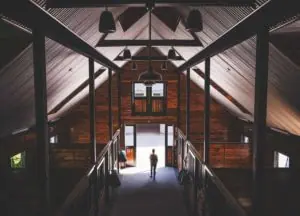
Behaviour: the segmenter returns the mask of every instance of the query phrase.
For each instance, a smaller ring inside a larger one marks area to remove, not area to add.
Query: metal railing
[[[111,193],[111,189],[109,186],[109,175],[111,171],[117,169],[119,172],[118,154],[120,147],[120,130],[117,130],[113,137],[111,141],[109,141],[97,157],[96,164],[92,165],[70,193],[69,194],[61,207],[58,212],[56,212],[55,216],[87,216],[98,215],[99,213],[108,201],[109,201]]]
[[[184,169],[188,172],[190,177],[190,181],[184,187],[186,193],[187,191],[186,197],[189,210],[191,214],[196,215],[208,215],[221,216],[225,215],[236,216],[246,216],[247,214],[245,210],[241,206],[238,202],[227,189],[212,169],[212,168],[202,162],[202,157],[189,140],[186,139],[186,137],[181,130],[177,128],[177,144],[176,149],[177,161],[179,170]]]

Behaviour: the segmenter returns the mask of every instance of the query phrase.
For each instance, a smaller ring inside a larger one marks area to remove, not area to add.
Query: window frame
[[[155,83],[162,83],[164,88],[163,91],[164,96],[152,96],[152,87],[146,87],[146,97],[142,96],[144,97],[135,96],[135,84],[138,83],[144,83],[142,82],[136,81],[132,81],[131,98],[131,107],[132,115],[137,116],[162,116],[167,115],[167,82],[165,81],[160,81]],[[146,105],[146,112],[137,112],[135,109],[135,102],[136,98],[138,100],[145,100],[147,104]],[[162,112],[154,112],[152,111],[153,105],[153,100],[162,100],[163,105]]]

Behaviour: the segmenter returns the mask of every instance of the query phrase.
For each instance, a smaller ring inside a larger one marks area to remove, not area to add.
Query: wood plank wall
[[[138,71],[131,71],[131,63],[128,63],[123,67],[121,87],[122,89],[121,93],[122,109],[122,124],[150,123],[166,123],[176,125],[177,119],[177,76],[175,68],[172,64],[168,63],[168,71],[161,72],[160,67],[161,62],[153,62],[153,68],[162,74],[163,80],[167,82],[167,116],[133,116],[131,112],[131,103],[132,81],[138,80],[138,75],[148,69],[148,64],[144,62],[137,62]],[[85,144],[89,143],[89,109],[88,105],[89,101],[88,96],[76,105],[54,125],[52,133],[58,135],[58,140],[60,144]],[[211,142],[239,142],[243,131],[243,123],[234,116],[227,112],[225,108],[212,99],[211,102]],[[199,146],[203,141],[204,91],[191,81],[191,113],[190,117],[191,125],[191,134],[190,139],[197,149],[201,150]],[[96,91],[96,139],[98,144],[105,144],[109,141],[108,130],[108,82],[104,82]],[[186,78],[184,74],[181,75],[181,115],[180,128],[185,133],[186,121],[186,109]],[[115,74],[112,81],[112,92],[113,96],[112,101],[113,124],[114,132],[118,127],[118,100],[117,77]],[[124,145],[124,136],[121,140],[121,145]]]
[[[211,142],[240,142],[243,131],[243,122],[235,117],[226,110],[226,108],[219,104],[213,99],[211,99],[211,103],[210,110],[211,113],[210,118],[210,138]],[[191,95],[190,102],[191,100],[190,111],[190,138],[191,142],[195,145],[202,143],[204,139],[204,91],[199,87],[195,83],[191,82]],[[183,73],[181,76],[181,108],[180,106],[181,114],[180,129],[186,134],[186,77]]]

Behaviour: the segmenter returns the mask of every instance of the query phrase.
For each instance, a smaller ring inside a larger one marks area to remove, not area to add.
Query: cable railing
[[[236,216],[247,216],[246,212],[228,190],[217,176],[211,167],[203,163],[202,157],[192,144],[186,137],[181,130],[177,128],[177,145],[176,147],[177,163],[179,170],[185,170],[188,174],[189,177],[187,182],[183,183],[189,211],[194,215],[208,215],[221,216],[225,215]]]
[[[102,150],[97,157],[96,163],[90,166],[88,170],[85,174],[80,180],[69,194],[60,209],[56,212],[55,216],[75,216],[98,215],[100,211],[104,211],[104,206],[109,200],[112,193],[111,181],[109,181],[110,174],[115,170],[119,171],[118,154],[120,147],[120,129],[118,129],[111,140],[110,140]]]

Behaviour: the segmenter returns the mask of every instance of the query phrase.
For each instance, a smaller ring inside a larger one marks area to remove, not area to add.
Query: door
[[[136,166],[136,125],[125,125],[124,133],[125,141],[125,147],[127,162],[125,163],[129,166]]]
[[[166,163],[165,161],[166,166],[174,166],[174,132],[174,126],[172,125],[166,125],[165,130],[165,155],[166,153],[165,157]]]

